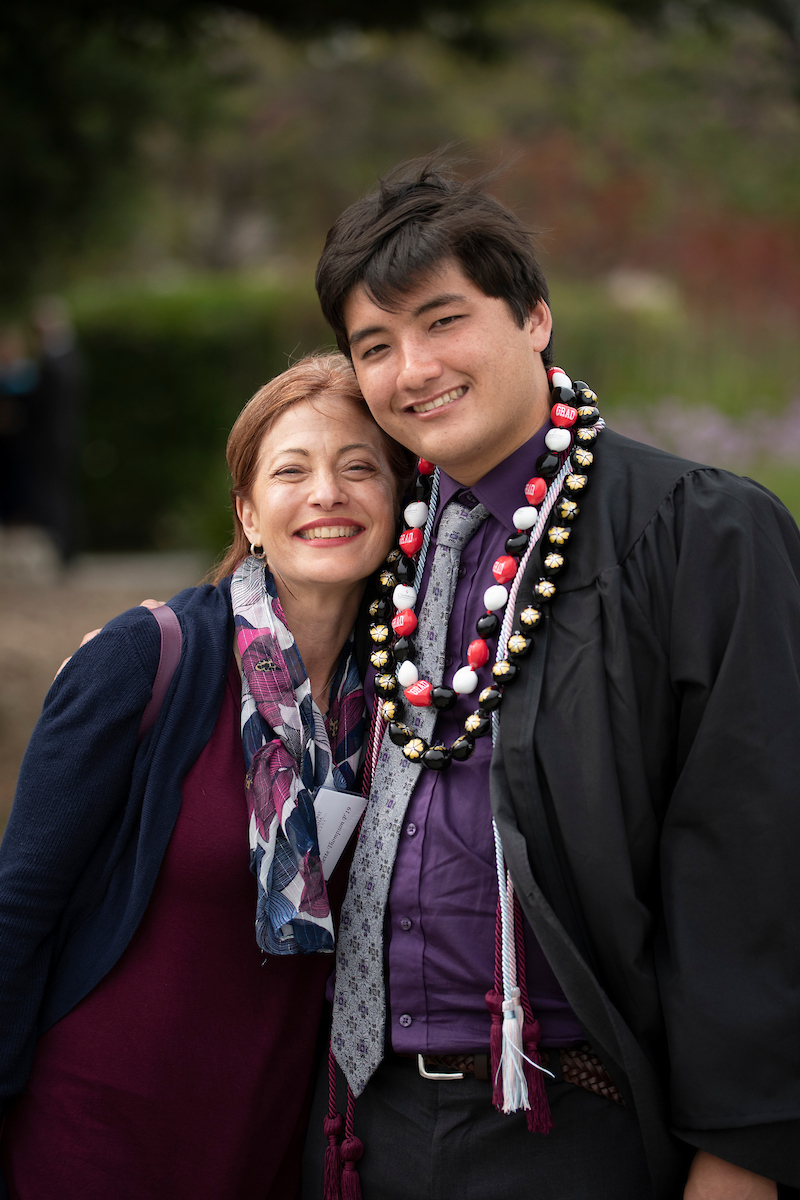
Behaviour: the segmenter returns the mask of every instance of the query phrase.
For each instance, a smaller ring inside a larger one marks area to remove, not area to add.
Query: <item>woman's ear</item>
[[[236,496],[236,512],[248,542],[261,545],[260,529],[257,514],[251,501],[248,499]]]

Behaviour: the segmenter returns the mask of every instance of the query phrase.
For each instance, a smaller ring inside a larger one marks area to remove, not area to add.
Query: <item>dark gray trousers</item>
[[[637,1122],[632,1113],[613,1102],[567,1082],[548,1080],[547,1091],[555,1129],[547,1136],[528,1133],[523,1114],[499,1115],[492,1106],[490,1084],[467,1076],[461,1081],[433,1082],[419,1076],[416,1059],[391,1057],[383,1063],[355,1105],[355,1132],[365,1145],[359,1168],[363,1200],[650,1200],[651,1188]],[[321,1200],[323,1190],[324,1118],[327,1106],[327,1066],[325,1062],[317,1083],[303,1167],[303,1200]],[[346,1092],[339,1076],[339,1112],[345,1114]]]

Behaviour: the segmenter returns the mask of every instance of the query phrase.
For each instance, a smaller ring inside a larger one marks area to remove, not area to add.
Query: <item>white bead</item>
[[[393,594],[393,603],[398,611],[415,608],[417,600],[417,593],[414,588],[406,585],[398,584],[395,588]]]
[[[505,586],[499,584],[488,587],[484,594],[484,603],[487,610],[491,612],[503,608],[508,599],[508,592]]]
[[[572,380],[562,371],[555,371],[550,378],[551,387],[563,387],[571,389],[572,387]]]
[[[469,694],[473,692],[478,684],[478,675],[468,666],[463,666],[453,675],[452,686],[454,691],[460,694]]]
[[[548,431],[545,437],[545,443],[548,449],[556,453],[560,453],[569,447],[571,440],[571,433],[565,428],[554,427]]]
[[[412,528],[423,528],[427,522],[428,514],[428,505],[422,501],[410,503],[404,510],[404,518],[408,526]]]
[[[533,506],[524,506],[515,511],[512,518],[515,528],[519,530],[524,530],[532,528],[535,525],[538,518],[538,509]]]
[[[398,665],[396,672],[396,676],[401,687],[405,688],[409,687],[418,681],[419,677],[418,671],[414,663],[409,660],[405,660]]]

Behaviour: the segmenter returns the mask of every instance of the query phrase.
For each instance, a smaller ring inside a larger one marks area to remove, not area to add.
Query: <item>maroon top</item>
[[[89,995],[40,1039],[28,1087],[8,1116],[2,1139],[2,1164],[12,1200],[197,1200],[291,1200],[299,1195],[300,1162],[315,1047],[331,955],[264,958],[255,941],[256,884],[248,865],[248,818],[245,799],[238,670],[233,662],[215,731],[183,784],[183,803],[146,914],[121,960]]]

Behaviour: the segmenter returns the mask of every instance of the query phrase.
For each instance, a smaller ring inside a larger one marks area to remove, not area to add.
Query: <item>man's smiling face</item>
[[[522,329],[517,325],[505,300],[485,295],[451,259],[400,297],[391,311],[379,306],[359,284],[346,299],[344,312],[353,363],[361,389],[376,420],[389,434],[421,456],[437,464],[464,486],[474,483],[529,439],[547,419],[550,391],[540,355],[549,341],[551,326],[550,310],[543,301],[536,305]]]

